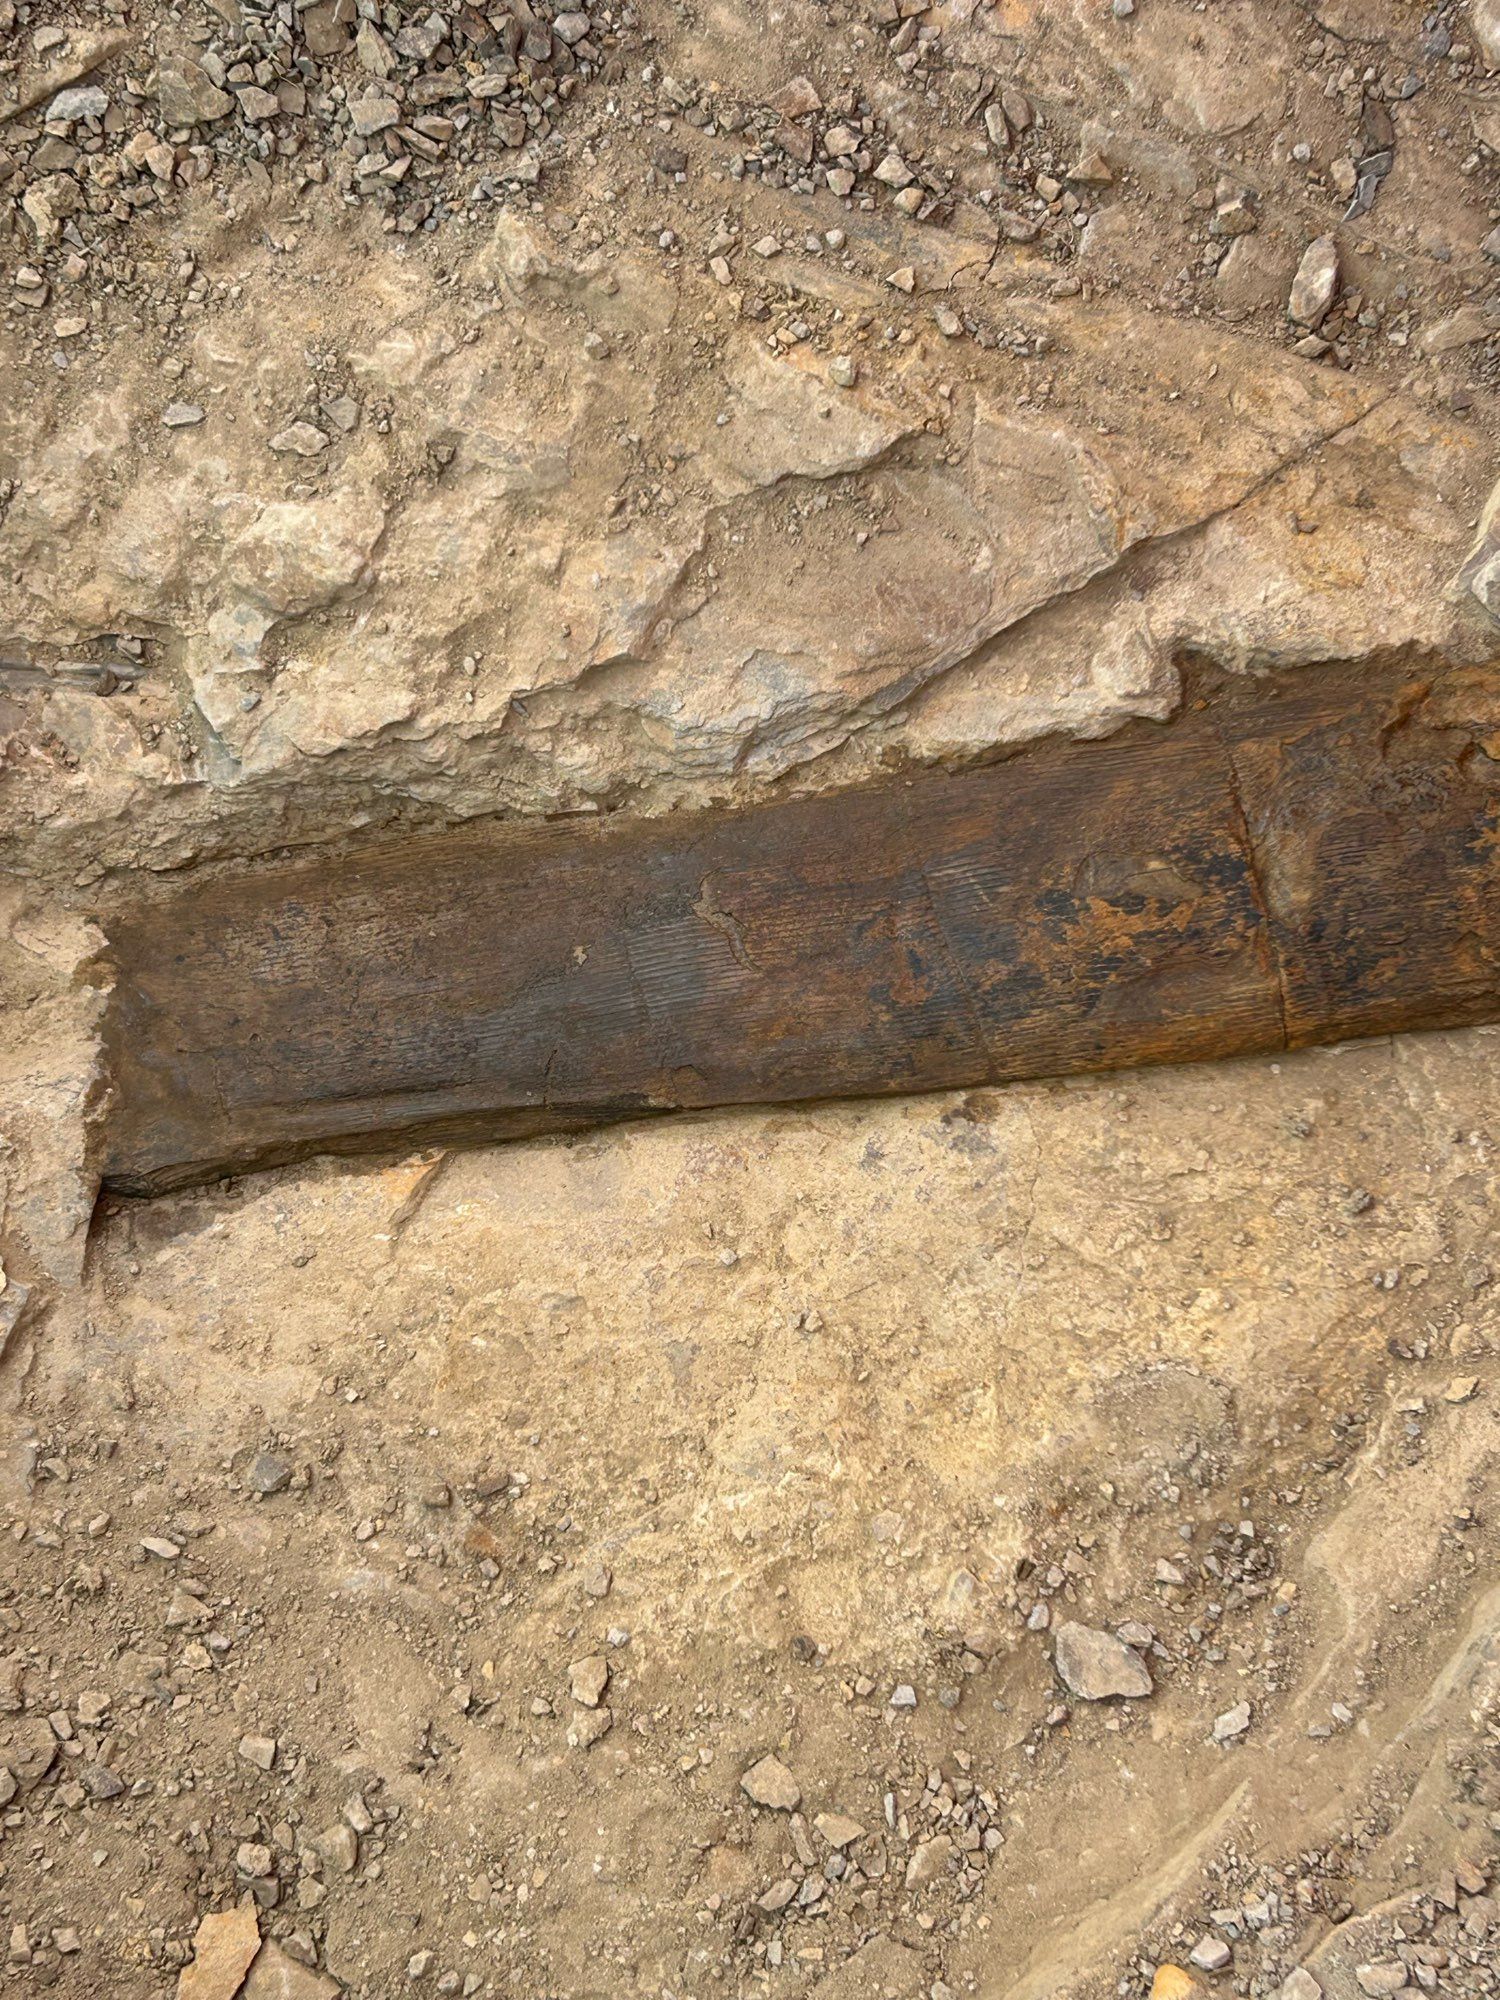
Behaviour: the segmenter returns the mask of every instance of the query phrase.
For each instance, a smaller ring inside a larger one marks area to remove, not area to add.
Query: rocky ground
[[[144,877],[476,817],[681,812],[1172,716],[1213,675],[1493,658],[1500,587],[1494,444],[1500,369],[1500,7],[1382,0],[850,0],[728,7],[0,0],[0,1391],[5,1411],[0,1686],[0,1976],[18,1991],[217,2000],[390,1994],[923,1996],[1492,1994],[1497,1990],[1496,1032],[980,1097],[706,1117],[563,1143],[279,1174],[132,1207],[97,1203],[105,917]]]
[[[1500,1354],[1493,1220],[1500,1030],[1259,1063],[866,1107],[696,1117],[591,1138],[353,1168],[316,1166],[100,1214],[85,1281],[25,1352],[3,1495],[9,1797],[0,1883],[14,1980],[127,1997],[170,1992],[203,1917],[249,1899],[266,1939],[358,1996],[429,1991],[499,1994],[1144,1995],[1159,1964],[1198,1965],[1210,1990],[1267,1996],[1302,1965],[1326,1995],[1496,1992],[1500,1961],[1500,1652],[1496,1649]]]
[[[1494,628],[1472,597],[1451,594],[1491,481],[1496,359],[1496,13],[1339,0],[1314,18],[1293,2],[906,8],[828,6],[587,16],[436,14],[245,9],[225,4],[61,24],[38,7],[12,30],[0,146],[10,257],[0,418],[0,733],[8,781],[0,828],[23,870],[61,877],[249,852],[390,816],[667,809],[769,785],[844,782],[898,758],[979,756],[1055,728],[1094,731],[1175,706],[1184,659],[1255,669],[1403,650],[1482,655]]]

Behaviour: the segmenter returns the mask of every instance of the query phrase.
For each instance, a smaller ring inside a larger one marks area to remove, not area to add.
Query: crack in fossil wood
[[[694,913],[719,932],[728,940],[735,962],[744,969],[754,971],[756,967],[747,947],[742,927],[735,915],[718,901],[714,886],[714,876],[708,875],[702,880],[698,899],[693,905]]]
[[[1268,897],[1260,856],[1257,849],[1257,833],[1246,811],[1232,748],[1221,738],[1227,791],[1243,840],[1249,879],[1264,926],[1269,963],[1273,976],[1283,1044],[1289,1048],[1291,1044],[1288,1012],[1286,971],[1283,962],[1272,903]]]
[[[1394,666],[1222,693],[1168,726],[1137,725],[1100,744],[1049,743],[998,766],[668,821],[457,833],[178,885],[132,907],[101,912],[119,973],[107,1027],[115,1094],[106,1146],[108,1183],[135,1193],[307,1155],[440,1137],[500,1138],[660,1110],[953,1088],[1138,1064],[1271,1052],[1308,1042],[1500,1018],[1500,863],[1489,840],[1496,767],[1478,740],[1494,688],[1410,704],[1411,675]],[[1404,701],[1411,713],[1394,760],[1387,723]]]

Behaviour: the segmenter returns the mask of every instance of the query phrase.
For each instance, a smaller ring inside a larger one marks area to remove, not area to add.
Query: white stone
[[[1320,326],[1332,303],[1338,287],[1339,269],[1338,249],[1334,237],[1324,235],[1313,240],[1303,254],[1293,280],[1288,300],[1288,317],[1296,323],[1315,329]]]

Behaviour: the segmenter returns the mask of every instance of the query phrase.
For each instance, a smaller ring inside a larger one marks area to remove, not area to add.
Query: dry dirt
[[[150,873],[243,868],[292,850],[480,817],[685,811],[1172,716],[1196,675],[1493,659],[1500,599],[1494,448],[1500,368],[1500,4],[1382,0],[809,0],[731,7],[0,0],[0,1723],[0,1985],[61,1995],[276,2000],[404,1994],[1026,2000],[1192,1990],[1309,2000],[1500,1993],[1498,1029],[1005,1093],[686,1118],[564,1142],[289,1171],[132,1206],[98,1200],[108,913]],[[1152,1691],[1087,1698],[1078,1655],[1111,1685]]]
[[[367,1995],[404,1991],[409,1961],[518,1994],[880,1992],[840,1968],[864,1939],[881,1937],[900,1995],[1142,1992],[1150,1963],[1223,1938],[1239,1992],[1265,1992],[1310,1955],[1331,1994],[1350,1992],[1348,1967],[1398,1956],[1359,1919],[1387,1908],[1456,1994],[1494,1991],[1495,1900],[1413,1914],[1460,1861],[1492,1873],[1500,1815],[1496,1552],[1500,1320],[1491,1265],[1500,1032],[1484,1030],[1265,1063],[864,1107],[685,1118],[581,1141],[292,1172],[100,1214],[84,1283],[28,1355],[5,1495],[15,1719],[53,1769],[8,1812],[4,1900],[64,1992],[165,1991],[201,1913],[253,1892],[266,1927]],[[1156,1691],[1125,1703],[1071,1700],[1050,1661],[1067,1620],[1136,1631]],[[741,1776],[768,1753],[791,1771],[801,1815],[752,1804]],[[578,1661],[609,1677],[594,1708],[572,1697]],[[1245,1701],[1248,1727],[1221,1745],[1213,1728]],[[830,1846],[824,1814],[855,1823],[851,1846]],[[72,1927],[80,1950],[59,1963],[47,1942]],[[758,1907],[784,1881],[797,1891],[786,1912]]]

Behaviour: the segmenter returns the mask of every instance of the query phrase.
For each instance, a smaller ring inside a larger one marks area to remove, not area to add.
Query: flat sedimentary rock
[[[260,1949],[241,1990],[241,2000],[337,2000],[341,1989],[336,1980],[291,1958],[270,1940]]]
[[[774,1809],[793,1811],[799,1805],[801,1797],[800,1787],[789,1769],[774,1755],[768,1754],[746,1771],[741,1779],[741,1787],[755,1803]]]
[[[193,1960],[180,1972],[176,2000],[231,2000],[241,1989],[246,1974],[261,1947],[258,1919],[254,1904],[247,1902],[229,1910],[210,1913],[201,1920],[193,1940]]]
[[[1143,1698],[1152,1692],[1152,1680],[1139,1654],[1111,1633],[1070,1621],[1057,1628],[1054,1661],[1060,1678],[1073,1694],[1090,1701],[1114,1698]]]
[[[104,1172],[115,1189],[142,1192],[325,1150],[470,1135],[512,1136],[675,1108],[972,1086],[1125,1065],[1262,1052],[1392,1030],[1477,1023],[1500,1015],[1499,674],[1468,669],[1434,677],[1397,670],[1233,692],[1165,727],[1141,725],[1099,744],[1049,744],[991,768],[927,773],[863,790],[659,820],[460,831],[232,877],[204,875],[105,919],[118,972],[108,1034],[114,1090]]]

